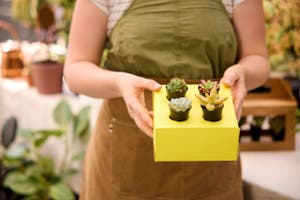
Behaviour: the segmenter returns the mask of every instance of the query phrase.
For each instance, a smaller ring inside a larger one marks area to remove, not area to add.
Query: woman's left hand
[[[222,79],[221,78],[221,83],[222,83],[226,86],[230,87],[231,89],[232,94],[233,98],[234,106],[237,118],[239,120],[241,116],[242,110],[242,106],[243,100],[247,93],[247,91],[245,83],[245,77],[244,72],[241,65],[239,64],[237,64],[230,67],[226,70]]]

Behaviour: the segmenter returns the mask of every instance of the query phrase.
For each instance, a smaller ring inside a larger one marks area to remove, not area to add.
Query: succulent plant
[[[177,112],[184,112],[190,109],[191,109],[192,105],[192,101],[189,99],[185,97],[179,97],[181,98],[176,98],[172,99],[169,101],[169,105],[170,109],[171,109]]]
[[[210,94],[206,93],[205,92],[205,96],[200,94],[196,94],[196,97],[198,97],[200,101],[202,106],[207,107],[205,108],[209,111],[212,111],[218,108],[222,108],[223,104],[223,102],[228,98],[226,97],[222,97],[224,98],[219,97],[219,95],[216,87],[213,87],[210,92]]]
[[[173,93],[182,93],[187,91],[188,89],[187,85],[183,79],[177,78],[172,78],[168,84],[166,86],[167,91]]]
[[[259,128],[261,128],[265,119],[265,117],[263,116],[254,116],[252,121],[251,124],[253,126]]]
[[[276,117],[272,117],[269,122],[270,124],[270,128],[277,134],[279,133],[284,129],[285,125],[285,117],[283,116],[274,116]]]
[[[219,90],[220,86],[218,82],[217,81],[205,80],[201,80],[199,86],[198,84],[198,89],[200,94],[205,95],[206,93],[210,94],[211,89],[214,87],[216,87],[217,91]]]

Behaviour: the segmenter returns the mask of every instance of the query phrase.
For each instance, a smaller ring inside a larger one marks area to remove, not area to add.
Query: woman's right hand
[[[145,105],[144,92],[145,90],[156,91],[160,89],[161,85],[155,81],[150,79],[143,78],[138,76],[127,73],[121,72],[117,79],[117,85],[120,93],[124,100],[126,104],[129,115],[133,118],[136,124],[144,133],[150,137],[152,137],[153,131],[153,123],[150,111],[146,109]]]

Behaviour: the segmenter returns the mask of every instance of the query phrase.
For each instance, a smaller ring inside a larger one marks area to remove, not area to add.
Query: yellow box
[[[186,121],[180,122],[174,121],[169,118],[170,113],[166,93],[165,85],[164,84],[159,92],[153,92],[154,131],[154,156],[155,161],[230,161],[237,160],[239,137],[239,129],[234,110],[230,89],[222,85],[220,89],[220,97],[226,96],[229,98],[224,102],[223,115],[221,120],[217,122],[211,122],[207,121],[202,118],[202,110],[200,104],[200,102],[194,94],[198,93],[197,85],[188,85],[188,89],[186,97],[192,100],[192,108],[190,111],[189,117]]]

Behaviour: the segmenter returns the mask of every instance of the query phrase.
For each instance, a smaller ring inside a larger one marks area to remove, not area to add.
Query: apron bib
[[[85,160],[81,199],[88,200],[198,200],[202,199],[209,200],[237,200],[242,199],[240,160],[233,162],[154,162],[152,139],[141,132],[128,114],[123,98],[115,98],[104,102],[99,114],[95,132],[91,137]],[[236,60],[237,44],[233,28],[226,10],[220,0],[134,0],[114,28],[109,39],[110,48],[105,65],[105,69],[127,72],[141,76],[164,80],[175,76],[187,79],[220,78],[228,67],[234,64]],[[146,106],[150,110],[152,105],[150,92],[145,92]]]
[[[105,64],[105,68],[110,70],[127,72],[142,76],[162,78],[170,78],[175,76],[187,79],[216,78],[221,78],[225,70],[236,62],[237,48],[237,44],[234,30],[227,12],[221,0],[153,0],[149,1],[143,0],[134,0],[130,7],[127,9],[112,31],[109,41],[110,50]]]

